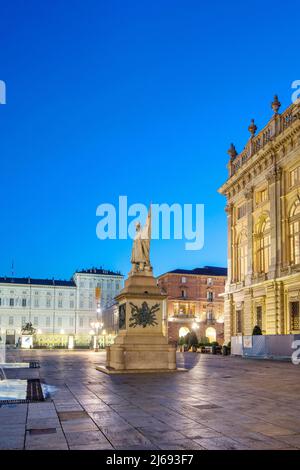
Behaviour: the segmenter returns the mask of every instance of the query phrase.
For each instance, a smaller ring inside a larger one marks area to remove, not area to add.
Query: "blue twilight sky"
[[[0,105],[0,156],[1,160],[0,211],[0,275],[10,275],[12,259],[16,276],[69,278],[76,268],[99,266],[129,272],[131,241],[101,241],[96,238],[96,207],[104,202],[117,204],[119,195],[128,195],[128,203],[205,203],[205,245],[201,251],[185,251],[183,241],[152,241],[152,261],[156,275],[178,267],[193,268],[204,264],[226,266],[226,234],[225,199],[216,192],[226,178],[227,150],[232,140],[241,151],[249,136],[247,128],[252,116],[260,129],[271,116],[270,101],[277,92],[284,108],[291,103],[291,82],[300,78],[299,47],[300,32],[298,11],[293,1],[226,1],[202,2],[198,0],[42,0],[0,0],[0,77],[7,85],[7,105]]]

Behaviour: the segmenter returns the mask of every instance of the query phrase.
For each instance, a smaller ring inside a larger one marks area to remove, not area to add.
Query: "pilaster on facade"
[[[282,169],[279,167],[274,165],[270,172],[266,176],[268,183],[270,206],[270,225],[271,247],[271,261],[268,274],[268,279],[275,279],[280,271],[281,261],[281,226],[280,222],[281,204],[281,183]]]
[[[243,316],[243,334],[246,335],[251,335],[253,330],[252,315],[252,293],[251,289],[245,289],[244,291],[244,295]]]
[[[233,205],[234,204],[230,203],[225,207],[225,209],[227,216],[227,248],[228,246],[227,253],[227,280],[229,283],[232,282],[233,276],[232,256],[233,248]]]
[[[230,341],[231,337],[234,333],[234,327],[233,323],[234,319],[233,296],[232,294],[231,294],[226,294],[225,296],[224,313],[224,339],[226,344]]]
[[[245,191],[244,195],[246,200],[247,214],[247,242],[248,240],[247,249],[247,272],[245,280],[245,285],[251,285],[253,272],[253,245],[252,241],[253,237],[253,204],[254,190],[253,186]]]
[[[266,288],[266,311],[265,316],[266,314],[266,333],[271,335],[278,334],[277,317],[278,306],[277,301],[277,294],[276,283],[274,282],[267,285]]]

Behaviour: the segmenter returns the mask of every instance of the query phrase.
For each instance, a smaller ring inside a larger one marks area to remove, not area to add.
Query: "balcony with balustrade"
[[[276,95],[275,97],[272,106],[274,114],[266,126],[256,135],[255,135],[257,127],[252,119],[249,129],[251,136],[243,151],[238,154],[233,144],[231,146],[228,152],[230,156],[229,169],[229,176],[231,177],[257,153],[265,147],[268,143],[273,141],[280,135],[284,133],[286,129],[293,125],[294,122],[300,119],[300,104],[291,104],[281,115],[278,112],[280,104]]]

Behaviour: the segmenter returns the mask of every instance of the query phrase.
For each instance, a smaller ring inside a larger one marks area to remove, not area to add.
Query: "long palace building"
[[[225,340],[229,340],[232,335],[251,335],[255,325],[259,325],[264,334],[291,334],[300,333],[300,147],[300,106],[296,103],[292,104],[280,115],[280,104],[276,95],[271,105],[274,113],[265,127],[256,135],[257,128],[253,119],[249,127],[250,139],[242,152],[238,153],[232,143],[229,150],[230,160],[228,165],[229,177],[225,184],[218,191],[228,199],[226,208],[228,223],[228,278],[225,291]]]
[[[93,331],[91,324],[97,320],[101,320],[101,311],[112,303],[114,298],[122,289],[123,277],[119,272],[114,272],[100,268],[91,268],[91,269],[76,271],[70,280],[41,279],[8,277],[0,277],[0,336],[5,339],[6,344],[15,344],[20,336],[22,327],[28,322],[32,323],[36,331],[36,337],[37,345],[44,346],[62,346],[67,344],[68,336],[73,335],[76,346],[85,346],[89,344]]]

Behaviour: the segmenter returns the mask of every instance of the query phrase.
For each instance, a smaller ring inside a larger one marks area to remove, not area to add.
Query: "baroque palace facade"
[[[225,341],[236,335],[251,335],[255,325],[259,325],[264,334],[291,334],[300,332],[300,160],[300,105],[295,103],[290,106],[280,115],[280,104],[276,95],[272,104],[273,116],[264,128],[256,135],[257,128],[253,119],[249,127],[250,138],[244,150],[238,154],[232,143],[229,150],[230,160],[228,166],[229,178],[218,191],[227,197],[228,243],[228,276],[225,292]]]
[[[32,323],[36,331],[36,345],[62,346],[67,344],[69,336],[74,336],[75,345],[88,345],[91,340],[92,330],[91,323],[101,319],[102,310],[111,304],[115,296],[119,293],[123,286],[123,277],[120,273],[97,268],[92,268],[86,270],[76,271],[70,281],[42,279],[7,277],[0,277],[0,334],[7,344],[16,344],[20,336],[22,327],[28,322]]]
[[[227,268],[205,266],[202,268],[198,268],[191,270],[178,269],[166,273],[158,277],[158,284],[163,294],[167,294],[166,319],[168,336],[169,342],[178,342],[179,338],[194,330],[200,340],[207,338],[210,342],[215,341],[223,344],[224,338],[224,297],[219,295],[224,293],[225,284],[227,273]]]

